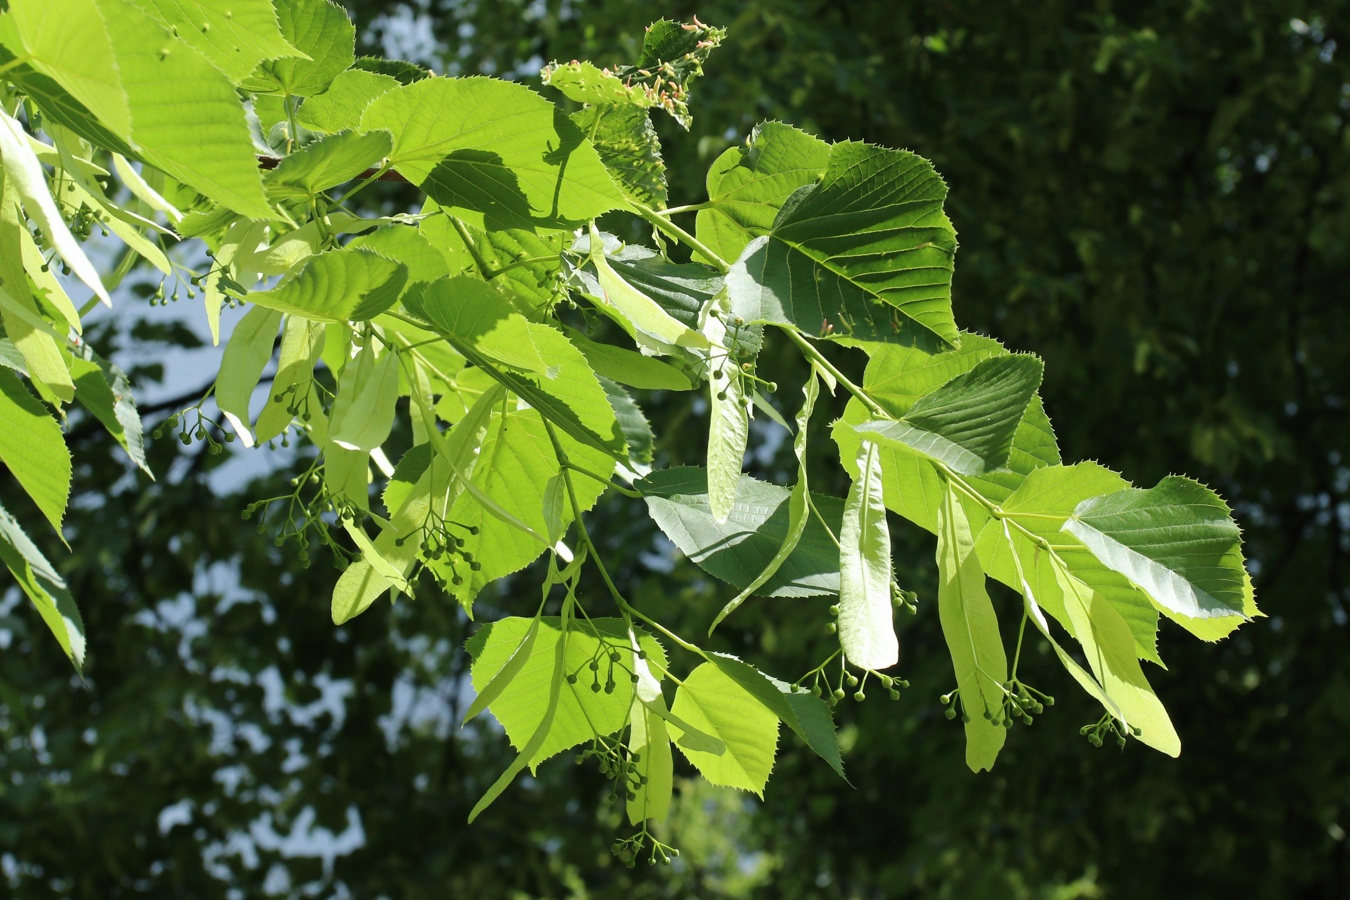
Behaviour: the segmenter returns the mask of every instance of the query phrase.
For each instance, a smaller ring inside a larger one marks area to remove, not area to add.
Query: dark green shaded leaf
[[[718,524],[712,514],[708,496],[706,470],[695,466],[655,471],[634,485],[644,496],[653,519],[682,552],[705,571],[741,590],[765,570],[788,534],[790,490],[741,475],[735,503],[725,523]],[[839,549],[816,516],[811,516],[794,551],[757,593],[767,597],[799,597],[838,593],[839,587]],[[812,493],[811,502],[837,535],[843,509],[842,500]]]

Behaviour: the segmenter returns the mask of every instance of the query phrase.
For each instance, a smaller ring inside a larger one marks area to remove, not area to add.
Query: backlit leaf
[[[556,426],[573,437],[618,459],[626,458],[624,439],[604,392],[582,354],[555,327],[529,322],[513,310],[509,302],[480,280],[462,276],[413,287],[404,301],[409,311],[435,326],[467,360],[483,366],[493,377],[547,415]]]
[[[260,62],[281,57],[294,57],[301,54],[282,37],[278,24],[276,8],[271,0],[230,0],[226,3],[197,0],[135,0],[140,7],[153,15],[181,39],[207,58],[237,84],[253,72]]]
[[[369,320],[392,306],[402,293],[407,280],[407,267],[370,250],[342,248],[321,253],[309,259],[295,277],[268,291],[254,291],[245,296],[246,301],[277,311],[304,316],[315,320],[338,323]]]
[[[0,463],[5,466],[59,534],[71,484],[71,458],[58,423],[10,369],[0,369]]]
[[[77,671],[81,670],[85,660],[86,640],[82,618],[63,580],[4,507],[0,505],[0,559],[32,602]]]
[[[309,57],[279,59],[263,63],[253,75],[244,82],[244,87],[255,92],[268,91],[290,96],[307,97],[323,92],[338,75],[348,69],[354,61],[355,28],[344,8],[327,0],[275,0],[276,12],[282,35],[294,47]]]
[[[394,134],[393,166],[440,205],[481,229],[522,228],[580,223],[625,204],[595,151],[578,128],[557,108],[522,85],[478,77],[428,79],[391,90],[375,99],[365,110],[361,130],[382,129]]]
[[[752,666],[732,656],[720,653],[712,653],[707,660],[751,695],[802,739],[810,749],[827,762],[843,778],[843,764],[830,710],[820,698],[801,690],[794,690],[788,685],[770,678]]]
[[[339,379],[337,394],[330,411],[329,440],[346,449],[373,451],[387,439],[393,427],[399,382],[399,366],[396,354],[387,350],[380,351],[377,341],[371,338],[353,358],[348,360]]]
[[[359,126],[366,107],[377,97],[399,86],[399,82],[390,76],[354,69],[350,69],[337,75],[325,91],[307,99],[297,114],[298,124],[313,131],[332,134]]]
[[[954,489],[948,488],[943,494],[938,519],[939,611],[942,629],[953,663],[962,711],[965,717],[966,763],[973,772],[991,769],[1006,739],[1006,728],[994,721],[1001,713],[1004,682],[1008,680],[1006,654],[999,634],[997,618],[984,584],[985,576],[974,550],[974,543],[964,509],[956,499]]]
[[[30,147],[24,130],[15,120],[0,111],[0,163],[3,167],[4,203],[20,202],[26,212],[42,230],[44,237],[60,254],[75,275],[88,286],[108,306],[112,303],[95,269],[70,231],[48,188],[42,167]]]
[[[253,437],[250,428],[250,402],[264,369],[272,356],[275,341],[282,317],[281,312],[256,305],[236,324],[223,354],[216,382],[215,397],[222,414],[228,419],[245,447],[253,446]]]
[[[164,28],[124,0],[104,0],[108,4],[107,26],[131,112],[131,138],[146,162],[239,214],[264,219],[273,215],[262,190],[262,182],[240,99],[231,81],[195,50],[174,38]]]
[[[634,655],[629,642],[628,627],[621,619],[594,617],[573,623],[567,638],[564,673],[577,676],[577,684],[563,683],[558,708],[548,735],[528,762],[531,771],[548,758],[594,737],[613,734],[624,726],[635,693],[631,679]],[[560,618],[551,616],[538,618],[537,633],[527,657],[489,708],[504,729],[513,747],[522,748],[542,719],[542,698],[546,696],[557,644],[562,637]],[[467,650],[474,661],[471,669],[474,689],[482,692],[511,660],[535,620],[516,616],[485,625],[468,641]],[[639,631],[640,648],[664,670],[666,657],[658,641]],[[599,664],[595,671],[588,667],[593,659]]]
[[[779,718],[743,686],[712,662],[704,662],[694,669],[677,689],[671,713],[719,739],[725,744],[725,752],[719,755],[693,750],[679,744],[679,726],[668,726],[684,754],[710,783],[751,791],[761,798],[776,756]]]
[[[275,198],[299,198],[308,197],[355,179],[386,156],[392,148],[392,142],[386,133],[377,131],[361,134],[345,131],[324,137],[285,157],[264,178],[269,195]]]

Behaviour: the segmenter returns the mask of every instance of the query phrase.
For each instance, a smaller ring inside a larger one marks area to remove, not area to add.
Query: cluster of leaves
[[[1095,463],[1064,465],[1038,394],[1041,361],[957,328],[950,302],[956,234],[943,209],[947,186],[923,158],[855,141],[832,144],[772,122],[712,163],[705,202],[671,209],[651,108],[688,123],[688,89],[723,33],[699,24],[655,23],[634,66],[550,65],[545,78],[579,107],[569,113],[523,86],[493,79],[439,77],[405,62],[356,57],[347,13],[323,0],[237,0],[226,9],[155,0],[12,0],[0,18],[1,259],[0,460],[57,529],[65,506],[71,464],[54,411],[78,401],[141,463],[140,426],[122,375],[79,342],[81,315],[49,269],[58,260],[106,302],[107,290],[76,239],[97,223],[201,299],[216,339],[224,303],[249,306],[227,340],[213,394],[224,423],[187,410],[182,436],[255,445],[303,435],[320,453],[292,494],[258,504],[264,516],[280,505],[301,551],[319,539],[346,563],[332,593],[332,619],[345,623],[387,594],[412,596],[423,572],[468,612],[483,586],[545,558],[539,611],[485,625],[468,645],[478,697],[468,717],[490,708],[520,754],[472,812],[476,817],[522,769],[586,743],[640,831],[614,848],[624,861],[670,859],[646,827],[670,809],[674,744],[710,783],[762,793],[784,724],[843,776],[829,707],[873,679],[897,696],[895,611],[915,601],[892,577],[889,511],[937,534],[938,607],[955,674],[948,710],[964,722],[970,768],[991,768],[1009,729],[1053,702],[1018,678],[1023,632],[1030,621],[1105,715],[1086,735],[1130,736],[1173,756],[1181,744],[1139,661],[1154,661],[1160,613],[1204,640],[1217,640],[1257,613],[1230,509],[1209,488],[1175,475],[1143,490]],[[711,628],[751,597],[834,597],[824,627],[839,647],[790,684],[681,637],[631,604],[615,586],[582,517],[609,490],[643,499],[658,527],[696,564],[736,590]],[[704,391],[710,420],[704,464],[652,471],[653,430],[639,405],[644,391]],[[0,513],[0,555],[78,666],[84,638],[61,578],[7,514]],[[843,499],[814,494],[807,485],[808,428],[821,388],[852,397],[832,436],[853,485]],[[789,489],[741,473],[755,410],[792,431],[800,475]],[[811,367],[793,426],[782,419],[758,359],[767,341],[786,341]],[[391,178],[417,187],[419,211],[367,219],[350,208],[353,195]],[[1024,598],[1016,649],[1010,666],[984,579],[1005,582]],[[596,223],[604,215],[634,215],[651,227],[655,248],[624,244]],[[590,616],[577,589],[584,566],[601,572],[614,614]],[[870,361],[857,385],[820,348],[828,342],[862,350]],[[208,248],[205,273],[170,259],[164,246],[193,238]],[[658,637],[698,659],[690,672],[673,671]],[[257,413],[250,402],[275,356],[275,372]],[[410,417],[411,446],[392,440],[398,415]],[[676,221],[696,211],[692,233]]]

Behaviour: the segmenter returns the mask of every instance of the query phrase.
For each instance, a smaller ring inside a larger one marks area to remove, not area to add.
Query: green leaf
[[[27,377],[27,372],[22,354],[17,349],[11,340],[6,337],[0,337],[0,365]]]
[[[89,287],[107,306],[112,304],[95,269],[69,230],[61,213],[48,189],[44,172],[28,142],[27,134],[15,120],[0,111],[0,163],[3,167],[4,203],[21,202],[25,211],[42,230],[45,240],[57,250],[76,276]]]
[[[124,184],[133,196],[145,203],[151,210],[163,212],[171,223],[179,223],[184,215],[148,183],[141,173],[136,170],[123,155],[113,152],[112,159],[114,168]]]
[[[374,541],[378,552],[406,578],[417,561],[420,536],[433,511],[443,517],[454,505],[465,488],[451,470],[472,477],[486,436],[492,412],[504,396],[504,391],[497,387],[482,395],[461,420],[443,438],[441,454],[442,464],[431,466],[432,451],[429,445],[412,448],[400,462],[386,490],[384,501],[390,513],[389,524]],[[349,565],[335,585],[330,603],[334,624],[342,624],[364,611],[394,585],[391,580],[380,574],[369,560],[358,558]]]
[[[685,467],[653,472],[633,485],[644,497],[653,520],[686,556],[710,574],[740,589],[752,583],[771,562],[788,535],[790,490],[742,475],[736,494],[736,502],[725,522],[719,524],[710,512],[705,468]],[[830,594],[839,592],[839,549],[817,516],[811,516],[795,549],[756,593],[773,597],[800,597]],[[844,505],[840,499],[811,493],[812,504],[837,535]]]
[[[630,824],[639,825],[649,820],[661,822],[667,818],[673,792],[673,754],[666,724],[660,714],[647,708],[635,698],[630,714],[629,752],[637,757],[636,770],[641,782],[633,789],[634,797],[625,801]],[[659,698],[655,702],[664,706],[664,700]]]
[[[692,121],[686,104],[692,81],[703,73],[702,65],[725,38],[726,29],[701,24],[696,18],[690,23],[681,23],[665,19],[654,22],[647,28],[638,62],[634,66],[621,69],[620,74],[635,80],[648,79],[655,85],[654,90],[665,95],[660,105],[688,131]]]
[[[23,261],[24,238],[29,236],[18,205],[5,195],[6,176],[0,171],[0,324],[24,362],[25,372],[46,397],[57,403],[67,403],[73,398],[75,391],[67,365],[68,356],[63,349],[65,342],[42,314],[30,288]]]
[[[603,69],[588,61],[573,61],[565,63],[552,62],[541,70],[540,75],[542,84],[556,89],[569,99],[592,107],[603,113],[615,112],[618,108],[631,107],[643,110],[659,105],[659,99],[642,85],[627,83],[607,67]]]
[[[1044,366],[1037,357],[1026,355],[993,356],[916,401],[902,420],[876,419],[854,426],[864,439],[892,446],[903,445],[938,461],[962,475],[978,475],[1007,466],[1015,436],[1040,381]]]
[[[297,123],[310,130],[330,134],[358,127],[367,106],[376,98],[399,86],[399,81],[387,75],[354,69],[350,69],[337,75],[326,90],[307,99],[297,113]]]
[[[707,445],[707,478],[711,512],[718,523],[725,523],[735,503],[749,437],[749,426],[752,415],[750,400],[755,387],[747,382],[747,376],[725,348],[730,343],[723,317],[709,316],[705,324],[707,333],[717,348],[710,352],[707,364],[707,380],[709,395],[709,433]]]
[[[306,55],[308,59],[280,59],[262,64],[243,84],[246,89],[256,92],[269,92],[298,97],[309,97],[327,89],[336,77],[354,63],[355,28],[343,7],[324,0],[275,0],[277,17],[282,35],[291,45]]]
[[[172,275],[171,263],[162,249],[142,233],[142,229],[164,230],[158,224],[124,209],[105,195],[90,173],[80,171],[77,161],[62,147],[61,152],[64,173],[68,178],[64,200],[72,207],[83,205],[101,216],[103,227],[166,275]],[[72,134],[58,125],[47,125],[52,131]]]
[[[509,295],[516,309],[531,318],[551,317],[554,306],[567,295],[562,276],[564,250],[573,240],[572,231],[556,229],[507,229],[485,232],[445,214],[434,200],[428,199],[424,204],[419,230],[443,255],[452,275],[484,276],[466,238],[471,243],[501,290]]]
[[[0,558],[37,609],[39,613],[78,672],[85,661],[86,639],[83,621],[65,583],[4,507],[0,505]]]
[[[204,57],[177,40],[153,20],[123,0],[108,0],[107,27],[131,113],[130,137],[146,162],[235,212],[254,218],[269,219],[274,215],[267,203],[242,105],[233,84]]]
[[[723,291],[723,279],[715,270],[698,263],[675,264],[668,261],[650,249],[634,244],[622,245],[614,236],[602,235],[609,265],[619,277],[652,300],[674,319],[694,331],[703,331],[708,309]],[[737,361],[748,361],[759,352],[762,333],[761,326],[743,325],[733,327],[729,336],[724,337]],[[586,293],[600,301],[605,296],[598,279],[589,269],[577,271],[577,277]],[[578,252],[590,253],[590,241],[588,236],[578,241],[573,249]],[[648,351],[669,354],[674,349],[645,342]]]
[[[94,0],[10,0],[8,22],[1,33],[8,32],[5,42],[16,56],[23,57],[37,71],[51,78],[116,134],[127,136],[132,132],[132,113],[118,73],[119,59],[110,40],[104,12]],[[106,11],[115,18],[119,11],[114,5]]]
[[[590,139],[612,178],[628,197],[654,209],[664,209],[667,204],[668,191],[659,138],[645,110],[633,107],[590,107],[571,114],[572,120]]]
[[[320,252],[327,236],[327,226],[317,221],[310,221],[301,227],[278,235],[274,241],[264,249],[261,244],[251,249],[241,248],[234,258],[242,265],[246,261],[249,268],[264,277],[292,274],[307,260]]]
[[[346,518],[341,520],[344,529],[356,545],[361,554],[361,559],[367,562],[378,574],[389,582],[395,589],[411,596],[413,589],[396,564],[386,558],[375,546],[361,526],[352,519]]]
[[[31,498],[59,535],[71,485],[71,458],[59,426],[55,420],[10,370],[0,370],[0,460]]]
[[[997,342],[982,336],[963,332],[959,349],[933,353],[928,342],[917,340],[904,344],[866,345],[872,357],[864,374],[864,390],[896,419],[906,415],[919,397],[930,393],[989,358],[1009,355]],[[936,534],[936,507],[926,499],[941,494],[942,484],[935,463],[907,447],[899,444],[880,448],[885,479],[887,508]],[[1060,458],[1051,426],[1038,397],[1033,398],[1015,434],[1006,469],[966,478],[970,485],[992,502],[999,503],[1011,494],[1031,471],[1043,466],[1058,464]],[[833,435],[846,468],[853,465],[862,436],[851,427],[872,418],[858,400],[850,400],[842,419],[833,426]]]
[[[802,739],[810,749],[827,762],[841,777],[845,777],[835,729],[829,708],[820,698],[770,678],[749,664],[727,654],[711,653],[707,659],[724,674],[751,695]]]
[[[1146,592],[1162,608],[1182,616],[1198,619],[1243,615],[1245,578],[1241,549],[1241,533],[1224,501],[1213,491],[1189,479],[1171,475],[1149,489],[1131,488],[1081,502],[1063,528],[1078,539],[1108,568],[1123,575]]]
[[[552,62],[540,72],[542,82],[557,89],[571,100],[590,105],[610,114],[634,109],[663,108],[687,130],[692,122],[687,103],[690,84],[702,71],[702,64],[725,36],[725,29],[706,26],[701,23],[682,24],[663,19],[648,26],[639,60],[635,65],[601,69],[588,61]]]
[[[883,497],[883,476],[878,450],[874,444],[864,441],[857,458],[859,475],[852,483],[845,504],[840,533],[840,587],[838,631],[841,646],[847,659],[859,668],[879,670],[895,665],[899,658],[899,646],[893,623],[892,580],[890,537]]]
[[[710,636],[717,625],[774,576],[796,549],[807,524],[808,514],[808,483],[806,459],[806,441],[809,422],[819,391],[816,373],[813,369],[803,388],[804,400],[796,419],[796,432],[794,440],[794,451],[799,463],[798,479],[790,491],[787,534],[770,561],[755,579],[745,586],[737,596],[727,603],[710,624],[709,631]]]
[[[388,133],[376,131],[360,134],[347,130],[318,139],[281,160],[278,165],[264,176],[269,196],[279,199],[306,198],[355,179],[386,156],[393,147]]]
[[[523,770],[537,754],[552,731],[562,694],[566,662],[572,602],[570,596],[563,606],[561,634],[555,643],[552,668],[548,678],[546,706],[537,724],[516,758],[490,787],[475,805],[468,817],[469,824],[500,795],[519,772]]]
[[[557,330],[547,325],[530,322],[513,310],[508,301],[480,280],[462,276],[413,287],[404,301],[408,310],[436,327],[466,359],[484,367],[492,376],[548,417],[551,422],[572,437],[610,455],[614,459],[626,459],[625,440],[604,392],[582,354]]]
[[[432,77],[434,73],[422,66],[408,61],[374,56],[361,56],[355,60],[351,71],[363,71],[394,78],[399,84],[408,85]]]
[[[397,301],[407,281],[407,267],[370,250],[344,248],[324,252],[309,259],[295,277],[268,291],[254,291],[244,296],[246,301],[271,309],[326,322],[366,321],[382,313]]]
[[[1072,627],[1070,631],[1083,645],[1088,662],[1108,696],[1118,707],[1126,724],[1140,729],[1139,740],[1174,758],[1180,754],[1180,740],[1166,712],[1144,675],[1134,652],[1134,641],[1128,626],[1118,611],[1099,594],[1071,575],[1058,557],[1051,554],[1049,563],[1054,569]]]
[[[710,345],[708,337],[675,319],[653,300],[631,285],[614,271],[607,260],[599,233],[592,222],[590,262],[595,268],[603,302],[602,310],[615,317],[631,334],[635,329],[665,344],[688,348],[707,349]]]
[[[393,429],[400,374],[397,354],[381,348],[373,337],[345,364],[339,381],[337,394],[330,412],[329,440],[341,447],[370,452],[383,444]]]
[[[761,797],[771,771],[776,753],[779,718],[749,691],[714,662],[704,662],[694,669],[678,688],[672,707],[674,715],[723,741],[726,750],[721,756],[681,746],[682,752],[707,780],[713,784],[750,791]],[[679,744],[680,729],[672,724],[669,728]]]
[[[243,81],[264,60],[303,55],[282,36],[272,0],[232,0],[227,4],[197,0],[134,0],[142,10],[152,15],[178,37],[204,56],[236,83]]]
[[[307,412],[307,398],[312,384],[313,372],[323,340],[325,325],[299,316],[291,316],[287,320],[283,330],[277,370],[268,393],[267,401],[257,419],[255,427],[255,440],[260,444],[276,437],[292,424],[298,410],[303,417]]]
[[[539,632],[540,616],[536,615],[529,623],[528,627],[509,657],[478,692],[474,700],[461,719],[461,727],[469,721],[490,707],[506,689],[529,661]]]
[[[282,317],[281,312],[255,305],[236,325],[225,348],[216,381],[215,396],[218,408],[229,421],[245,447],[253,446],[253,436],[250,430],[250,400],[272,355],[275,341]]]
[[[847,141],[833,146],[822,181],[797,190],[781,208],[769,233],[748,243],[726,277],[728,289],[736,305],[755,310],[749,320],[793,326],[808,334],[882,341],[894,340],[917,327],[952,345],[959,340],[951,309],[950,283],[956,243],[955,233],[942,208],[947,188],[929,163],[911,153]]]
[[[991,525],[1000,529],[1017,577],[1014,588],[1023,594],[1025,607],[1028,615],[1049,643],[1063,666],[1087,693],[1099,701],[1107,712],[1119,719],[1124,720],[1124,715],[1094,677],[1084,670],[1080,664],[1062,648],[1051,632],[1048,621],[1037,599],[1037,592],[1027,579],[1021,561],[1021,548],[1013,537],[1007,518],[986,526],[976,547],[977,554],[981,553],[980,543]],[[1063,609],[1062,589],[1056,584],[1052,593],[1043,596],[1055,596],[1057,604]],[[1087,650],[1089,657],[1094,657],[1095,643]]]
[[[583,222],[625,204],[595,150],[571,121],[558,109],[523,86],[490,78],[432,78],[391,90],[371,102],[360,124],[363,131],[382,129],[394,134],[395,144],[391,159],[396,169],[441,205],[476,227],[488,230],[570,225]]]
[[[477,570],[448,556],[428,562],[429,569],[442,580],[442,586],[468,610],[481,587],[500,577],[517,571],[540,556],[549,546],[539,538],[551,528],[544,507],[550,481],[561,469],[543,421],[534,409],[510,409],[503,412],[499,406],[493,413],[477,466],[472,475],[473,490],[463,493],[444,518],[459,525],[453,532],[464,542],[459,549],[481,565]],[[612,462],[608,456],[559,432],[558,438],[571,462],[591,471],[604,471]],[[573,477],[577,503],[583,512],[590,509],[605,489],[605,485],[586,477]],[[561,527],[566,528],[573,518],[569,503],[561,509]],[[486,498],[500,510],[495,512],[481,501]],[[500,511],[512,516],[514,522],[505,520]]]
[[[1021,565],[1043,608],[1068,629],[1073,628],[1059,599],[1058,578],[1042,545],[1068,547],[1078,543],[1060,528],[1079,503],[1088,498],[1114,493],[1130,486],[1121,476],[1095,463],[1085,462],[1069,466],[1048,466],[1029,473],[1021,487],[1001,502],[1001,508],[1017,526],[1014,532]],[[1125,619],[1134,637],[1137,656],[1162,665],[1156,646],[1158,612],[1146,595],[1122,576],[1105,567],[1085,549],[1054,551],[1064,560],[1075,576],[1109,601]],[[988,573],[1016,590],[1022,589],[997,520],[991,520],[978,535],[977,551]]]
[[[939,613],[943,632],[953,663],[965,724],[967,765],[974,772],[991,769],[1006,739],[1006,730],[998,720],[1002,707],[1003,685],[1008,679],[1006,657],[995,612],[984,585],[985,576],[974,550],[973,540],[964,509],[955,497],[955,490],[949,486],[943,493],[938,518]]]
[[[687,375],[669,364],[628,349],[594,341],[575,329],[567,328],[566,334],[570,342],[582,352],[587,361],[597,374],[621,384],[640,389],[685,391],[693,388],[693,384]]]
[[[776,122],[768,122],[755,127],[744,146],[727,149],[711,166],[707,176],[708,208],[699,211],[696,220],[697,239],[726,260],[736,260],[751,240],[769,233],[780,208],[794,191],[821,180],[829,161],[830,147],[828,143],[791,126]]]
[[[75,399],[102,424],[138,467],[154,480],[145,456],[142,424],[126,374],[117,366],[97,355],[86,342],[75,346],[70,364],[75,390]]]
[[[396,260],[407,266],[409,283],[429,282],[448,277],[451,273],[444,257],[417,229],[405,226],[389,225],[352,239],[346,246],[371,250],[387,258]]]
[[[324,487],[330,497],[339,503],[345,503],[362,512],[367,511],[369,506],[368,496],[370,483],[369,452],[344,448],[330,442],[322,442],[323,474]]]
[[[632,678],[634,655],[629,642],[628,627],[620,618],[592,618],[573,623],[565,644],[564,673],[578,676],[575,685],[564,680],[554,721],[542,743],[526,761],[533,772],[543,760],[597,736],[608,736],[623,728],[634,696]],[[521,749],[542,720],[542,704],[553,670],[553,660],[562,634],[560,618],[547,616],[538,619],[537,632],[529,654],[489,708],[501,724],[514,748]],[[466,648],[473,659],[471,674],[475,690],[482,692],[510,662],[535,620],[524,618],[507,618],[486,625],[469,640]],[[664,670],[665,653],[655,638],[640,632],[638,638],[642,650]],[[593,659],[599,664],[595,671],[588,667]],[[591,690],[594,683],[600,685],[600,691]]]
[[[633,398],[623,387],[601,375],[598,380],[605,391],[618,424],[624,436],[628,449],[628,464],[635,471],[644,473],[650,470],[654,445],[654,437],[651,424]]]

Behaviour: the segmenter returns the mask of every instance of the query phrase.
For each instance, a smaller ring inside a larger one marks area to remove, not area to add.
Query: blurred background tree
[[[50,547],[82,605],[92,642],[82,683],[11,589],[0,604],[0,875],[10,896],[699,897],[1350,897],[1350,626],[1348,622],[1350,317],[1335,293],[1350,277],[1350,74],[1338,46],[1344,5],[1289,1],[832,3],[797,0],[651,4],[620,0],[422,0],[416,3],[348,2],[368,51],[416,59],[445,74],[494,74],[531,82],[551,58],[632,59],[649,17],[700,18],[731,30],[696,91],[692,132],[661,122],[674,203],[698,202],[707,163],[764,119],[783,119],[832,140],[855,139],[911,149],[931,159],[950,184],[949,212],[961,235],[954,292],[959,322],[1047,359],[1044,393],[1066,459],[1096,458],[1142,484],[1185,470],[1228,496],[1244,526],[1259,598],[1268,615],[1217,646],[1161,634],[1170,671],[1149,673],[1184,739],[1176,762],[1137,746],[1095,752],[1075,731],[1094,716],[1048,657],[1033,660],[1061,701],[1035,728],[1016,731],[993,774],[975,777],[962,764],[960,729],[944,722],[936,699],[952,678],[932,605],[931,539],[896,529],[898,578],[921,593],[920,616],[904,624],[902,671],[915,685],[899,700],[838,708],[852,789],[787,740],[765,801],[686,788],[663,836],[684,851],[672,868],[626,870],[607,852],[621,819],[597,771],[553,762],[509,790],[473,828],[465,814],[508,759],[505,741],[490,723],[456,728],[468,699],[461,645],[474,626],[433,592],[334,629],[327,615],[333,568],[304,569],[267,534],[241,527],[240,509],[293,474],[293,452],[248,467],[162,437],[150,447],[157,483],[131,472],[100,431],[72,420],[78,486],[69,519],[76,554]],[[639,503],[609,499],[592,529],[625,553],[625,591],[673,623],[703,621],[724,601],[695,570],[672,562]],[[718,631],[725,646],[783,671],[823,639],[817,606],[755,600]],[[92,338],[149,388],[164,375],[163,361],[199,341],[180,320],[149,312],[108,321]],[[650,417],[667,425],[657,462],[686,461],[702,449],[687,397],[648,397]],[[770,440],[751,456],[755,475],[788,481],[790,450]],[[515,582],[480,600],[483,617],[514,609]],[[812,487],[843,493],[842,470],[821,467]],[[174,387],[143,408],[151,424],[171,410]]]

